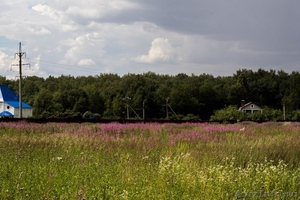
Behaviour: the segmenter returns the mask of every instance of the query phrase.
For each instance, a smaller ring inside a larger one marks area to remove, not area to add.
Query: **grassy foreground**
[[[67,124],[57,123],[39,124],[20,122],[16,123],[0,123],[0,199],[89,199],[220,199],[300,199],[300,123],[268,123],[258,124],[247,122],[226,125],[214,124],[98,124]]]

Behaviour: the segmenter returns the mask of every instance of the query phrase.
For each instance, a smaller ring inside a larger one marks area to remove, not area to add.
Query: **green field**
[[[94,124],[90,123],[80,124],[55,123],[39,124],[22,122],[14,123],[0,122],[0,179],[0,199],[76,199],[138,199],[260,199],[300,199],[300,123],[287,123],[272,122],[259,124],[248,122],[229,124],[188,123],[184,124]]]

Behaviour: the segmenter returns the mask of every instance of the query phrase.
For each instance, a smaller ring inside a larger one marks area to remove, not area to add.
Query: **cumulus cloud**
[[[34,57],[35,62],[33,66],[33,70],[36,71],[38,71],[40,68],[40,63],[41,55],[38,55],[35,59]]]
[[[0,43],[2,53],[0,57],[0,67],[9,66],[10,59],[18,49],[18,43],[22,41],[22,48],[30,59],[32,66],[37,65],[35,74],[46,75],[60,75],[65,73],[75,75],[89,75],[101,72],[106,72],[122,74],[131,73],[140,73],[146,71],[151,71],[168,74],[181,73],[211,73],[215,75],[233,74],[237,69],[244,68],[255,69],[259,68],[270,69],[282,69],[288,71],[299,69],[300,57],[300,48],[298,44],[300,37],[300,13],[298,9],[300,5],[300,1],[264,0],[251,0],[242,1],[238,0],[216,1],[199,0],[195,1],[169,0],[162,1],[158,0],[145,1],[135,0],[96,0],[76,1],[66,0],[62,1],[52,0],[23,0],[18,3],[9,1],[2,1],[0,9]],[[2,70],[0,75],[9,75],[10,72]]]
[[[48,16],[48,17],[53,19],[56,20],[60,21],[63,17],[63,16],[62,12],[59,11],[54,9],[47,5],[38,4],[38,5],[33,6],[32,9],[38,12],[42,15]]]
[[[29,29],[29,31],[36,35],[41,35],[39,36],[47,35],[51,34],[51,31],[47,29],[44,27],[43,27],[38,30],[37,30],[33,28],[29,28],[31,27],[27,28]]]
[[[137,61],[145,62],[149,63],[156,62],[165,62],[173,60],[173,59],[175,55],[175,50],[171,45],[168,40],[169,39],[161,38],[155,38],[151,44],[151,45],[150,49],[147,55],[142,55],[135,59]]]
[[[90,57],[101,58],[105,52],[101,47],[103,47],[105,43],[105,42],[101,37],[100,38],[98,33],[94,32],[93,33],[89,33],[79,36],[74,39],[69,39],[63,43],[66,47],[70,47],[69,48],[64,56],[64,59],[60,61],[61,64],[88,65],[93,65],[97,64],[90,58],[86,58],[86,57]]]
[[[53,25],[52,26],[60,27],[60,29],[64,32],[73,31],[77,29],[76,23],[67,16],[63,11],[59,10],[58,10],[47,5],[38,4],[34,6],[31,9],[37,12],[41,15],[48,17],[48,18],[52,20],[49,22]],[[54,22],[56,23],[53,23]]]
[[[95,62],[91,59],[81,59],[78,63],[78,65],[84,65],[88,66],[91,65],[95,65]]]
[[[8,55],[4,53],[1,51],[0,52],[0,67],[1,71],[5,71],[3,70],[7,71],[9,69],[8,66],[9,60],[10,60]]]

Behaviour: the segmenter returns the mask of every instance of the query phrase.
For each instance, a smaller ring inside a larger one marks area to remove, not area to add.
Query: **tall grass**
[[[17,123],[0,123],[0,199],[248,199],[261,198],[284,199],[299,199],[300,193],[300,142],[299,123],[268,123],[258,124],[246,122],[238,124],[221,125],[217,124],[198,124],[194,123],[180,124],[70,124],[57,123],[39,124],[21,122]]]

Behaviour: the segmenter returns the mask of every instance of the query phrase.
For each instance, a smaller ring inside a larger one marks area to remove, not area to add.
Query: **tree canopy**
[[[33,107],[33,117],[38,118],[88,118],[118,119],[126,118],[128,113],[131,118],[143,117],[143,112],[146,119],[165,119],[169,116],[171,118],[207,120],[217,118],[215,114],[224,115],[224,113],[232,111],[240,106],[241,100],[248,102],[253,102],[271,112],[270,109],[282,111],[284,104],[286,115],[286,119],[299,119],[300,91],[300,76],[299,72],[293,72],[289,74],[281,70],[280,71],[259,69],[258,71],[254,71],[246,69],[241,69],[231,76],[221,77],[222,76],[215,77],[208,74],[193,75],[179,74],[174,76],[170,75],[162,75],[151,72],[140,74],[128,74],[121,76],[114,74],[101,74],[93,76],[83,77],[85,76],[76,77],[63,75],[58,77],[49,76],[48,78],[43,78],[35,76],[28,76],[23,79],[22,93],[23,101],[27,103]],[[14,92],[18,93],[18,80],[9,80],[0,75],[0,84],[9,86]]]

